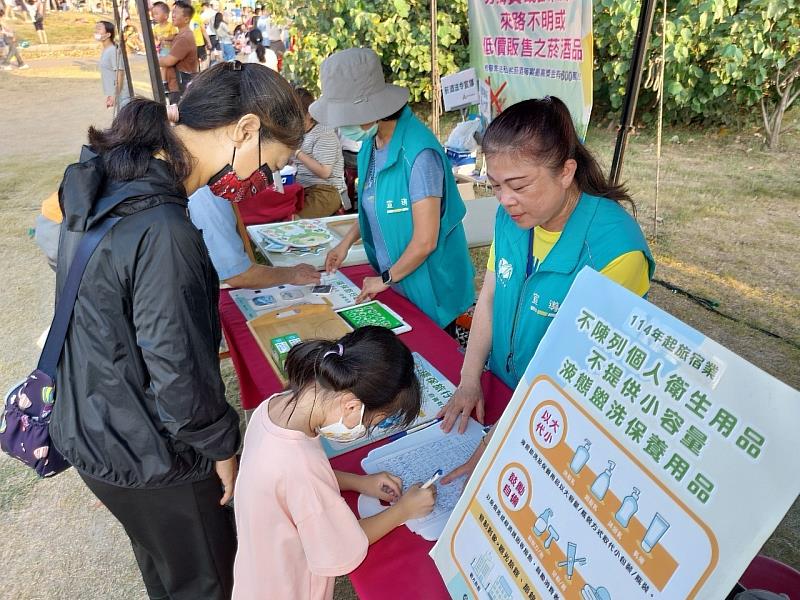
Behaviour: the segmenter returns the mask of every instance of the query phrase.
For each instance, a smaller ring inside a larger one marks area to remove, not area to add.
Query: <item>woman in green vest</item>
[[[579,271],[588,265],[642,297],[648,292],[655,264],[641,229],[621,204],[634,205],[625,188],[608,182],[593,156],[579,141],[567,106],[556,97],[523,101],[506,109],[489,125],[482,144],[487,164],[487,174],[500,204],[495,221],[495,234],[483,286],[477,303],[458,388],[446,407],[439,413],[444,431],[450,431],[458,421],[459,433],[464,431],[473,408],[479,421],[484,419],[484,401],[479,380],[485,364],[511,388],[515,388]],[[444,478],[444,483],[471,472],[485,447],[482,443],[467,463]]]
[[[326,258],[327,272],[335,271],[343,262],[351,246],[361,238],[370,264],[380,276],[365,278],[358,302],[369,300],[392,287],[408,298],[441,327],[446,327],[473,304],[475,297],[472,268],[462,222],[466,211],[443,148],[430,130],[416,118],[408,105],[408,89],[385,83],[380,58],[369,48],[354,48],[337,52],[326,59],[321,66],[321,97],[309,107],[309,113],[319,123],[338,128],[341,134],[362,144],[358,157],[358,176],[359,220]]]

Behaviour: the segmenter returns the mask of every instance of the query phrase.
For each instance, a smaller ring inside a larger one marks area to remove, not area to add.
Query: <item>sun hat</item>
[[[309,112],[315,121],[327,126],[334,127],[349,125],[359,125],[376,121],[395,113],[407,103],[409,96],[408,89],[385,82],[380,57],[370,48],[351,48],[334,53],[323,61],[320,71],[321,87],[321,97],[309,106]]]

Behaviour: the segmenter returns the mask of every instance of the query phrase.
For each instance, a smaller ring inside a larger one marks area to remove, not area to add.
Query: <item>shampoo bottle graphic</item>
[[[612,472],[615,467],[615,462],[610,460],[609,459],[607,469],[599,475],[598,475],[590,489],[593,494],[597,499],[602,501],[609,488],[610,480]]]
[[[632,493],[625,497],[618,511],[616,512],[615,517],[622,527],[627,528],[630,520],[638,510],[638,500],[640,492],[638,488],[634,487]]]
[[[586,439],[584,441],[584,445],[578,447],[574,454],[574,455],[570,464],[570,470],[577,475],[585,465],[589,458],[589,449],[591,445],[590,440]]]

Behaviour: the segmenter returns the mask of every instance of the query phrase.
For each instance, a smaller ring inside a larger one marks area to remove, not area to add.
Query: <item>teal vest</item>
[[[416,270],[395,285],[412,302],[441,327],[446,326],[473,304],[475,299],[474,271],[469,254],[462,220],[466,211],[443,149],[431,131],[415,117],[407,106],[398,121],[389,144],[386,164],[376,175],[376,189],[375,206],[378,222],[392,265],[398,260],[410,242],[413,234],[413,224],[411,204],[409,197],[409,181],[414,160],[422,150],[431,149],[439,155],[444,168],[443,209],[436,248]],[[359,219],[361,234],[368,259],[374,269],[378,269],[372,234],[367,216],[360,210]],[[358,157],[359,188],[358,197],[363,197],[363,190],[374,144],[370,141],[363,144]]]
[[[496,283],[493,307],[492,347],[489,363],[490,370],[512,388],[516,387],[579,271],[587,265],[599,272],[622,254],[638,250],[644,253],[649,263],[649,278],[653,276],[655,263],[641,230],[635,220],[616,202],[583,193],[568,220],[560,238],[535,272],[526,278],[526,269],[530,252],[530,231],[518,228],[502,207],[498,208],[495,227],[495,273]]]

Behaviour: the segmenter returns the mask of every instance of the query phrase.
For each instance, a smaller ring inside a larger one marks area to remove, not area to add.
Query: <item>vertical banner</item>
[[[436,546],[431,553],[453,598],[553,600],[701,600],[725,598],[800,492],[800,458],[796,450],[800,405],[798,393],[686,325],[587,267],[580,273],[540,345]]]
[[[492,114],[497,115],[506,107],[526,99],[552,95],[561,98],[569,108],[580,138],[584,139],[591,112],[593,87],[592,79],[593,63],[592,0],[469,0],[470,42],[471,63],[481,80],[486,82],[490,89]]]

